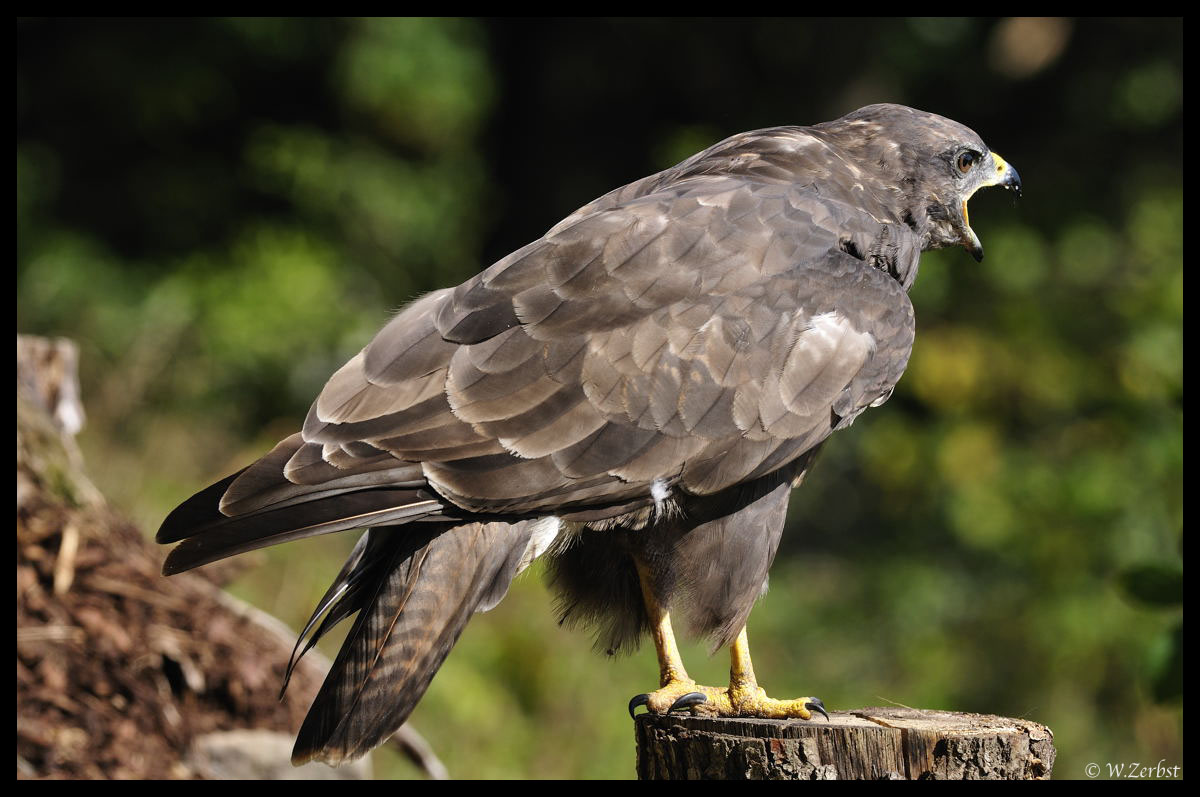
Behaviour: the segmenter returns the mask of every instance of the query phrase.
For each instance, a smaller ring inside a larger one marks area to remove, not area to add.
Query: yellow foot
[[[662,714],[689,708],[696,714],[704,716],[812,719],[813,713],[820,713],[828,720],[829,716],[822,701],[814,697],[804,697],[791,700],[778,700],[768,697],[763,689],[755,685],[732,685],[728,688],[697,685],[691,678],[672,681],[655,692],[637,695],[629,702],[629,712],[632,717],[637,706],[645,704],[651,713]]]

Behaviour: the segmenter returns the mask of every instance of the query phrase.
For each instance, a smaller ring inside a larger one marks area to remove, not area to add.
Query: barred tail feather
[[[367,542],[357,547],[309,624],[310,629],[322,611],[329,612],[314,636],[318,637],[335,623],[355,611],[359,613],[298,735],[292,758],[294,765],[318,759],[334,766],[357,758],[383,742],[405,722],[476,609],[504,591],[521,566],[533,532],[533,522],[470,523],[447,528],[444,524],[420,524],[397,528],[372,528]]]

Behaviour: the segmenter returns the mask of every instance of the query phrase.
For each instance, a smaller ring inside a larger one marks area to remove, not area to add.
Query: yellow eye
[[[970,171],[970,170],[981,157],[979,153],[968,150],[959,154],[956,160],[957,169],[964,174]]]

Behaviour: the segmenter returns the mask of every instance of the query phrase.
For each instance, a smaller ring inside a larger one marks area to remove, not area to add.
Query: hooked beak
[[[991,174],[978,185],[975,190],[985,187],[998,186],[1014,192],[1017,197],[1021,197],[1021,182],[1018,172],[1000,156],[993,152],[992,156],[994,168]],[[978,263],[983,260],[983,248],[978,238],[970,226],[967,205],[970,196],[963,199],[962,206],[963,221],[966,229],[966,239],[963,245]]]

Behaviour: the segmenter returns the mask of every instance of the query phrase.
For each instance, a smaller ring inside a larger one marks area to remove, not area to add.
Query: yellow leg
[[[819,698],[805,697],[788,700],[778,700],[768,697],[765,692],[757,683],[750,655],[746,628],[744,626],[730,648],[731,656],[730,685],[728,692],[729,700],[734,716],[749,716],[765,718],[794,718],[811,719],[813,712],[818,712],[829,719],[823,703]]]
[[[660,688],[654,692],[637,695],[629,702],[629,712],[632,717],[637,706],[646,704],[650,711],[661,714],[669,711],[679,699],[706,689],[696,685],[695,681],[688,676],[676,643],[669,614],[665,606],[661,605],[653,591],[648,573],[642,563],[637,565],[641,588],[651,627],[651,635],[655,645],[660,671]]]
[[[691,708],[694,713],[712,716],[730,716],[810,719],[814,711],[829,717],[820,698],[805,697],[789,700],[776,700],[767,696],[756,680],[749,651],[746,629],[742,629],[731,647],[730,685],[726,688],[697,685],[687,674],[675,640],[669,614],[653,594],[645,570],[639,565],[638,571],[644,598],[651,622],[651,629],[660,668],[660,688],[654,692],[635,696],[629,703],[631,717],[637,705],[646,705],[651,712],[661,714],[681,708]]]
[[[682,661],[674,635],[668,610],[658,602],[654,595],[644,568],[639,563],[638,572],[644,600],[651,622],[651,633],[654,641],[660,668],[660,687],[665,687],[674,682],[691,682]]]
[[[742,689],[751,690],[758,688],[750,655],[746,628],[743,627],[730,648],[731,660],[730,675],[731,687],[737,687]]]

